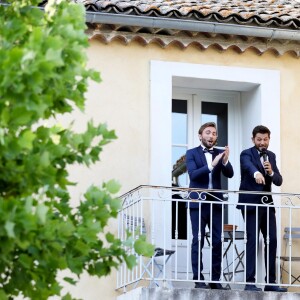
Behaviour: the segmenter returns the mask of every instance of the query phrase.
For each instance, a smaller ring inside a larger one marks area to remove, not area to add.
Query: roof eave
[[[178,30],[183,30],[197,32],[203,32],[221,34],[237,35],[244,36],[266,38],[271,40],[276,39],[300,41],[300,30],[295,30],[278,28],[274,28],[254,26],[235,24],[222,23],[206,21],[199,21],[183,19],[168,18],[130,15],[96,12],[86,11],[86,22],[93,24],[116,24],[126,26],[139,26],[151,28],[158,28]]]

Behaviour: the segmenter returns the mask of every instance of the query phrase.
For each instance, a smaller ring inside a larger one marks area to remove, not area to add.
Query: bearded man
[[[195,288],[214,289],[226,289],[218,281],[220,280],[221,266],[222,244],[221,240],[222,224],[222,219],[223,209],[219,202],[223,200],[223,194],[218,192],[208,193],[204,193],[192,191],[190,195],[191,202],[186,205],[190,208],[190,217],[191,221],[193,238],[192,243],[191,255],[193,274],[193,279],[195,282]],[[221,174],[228,178],[232,178],[234,174],[233,168],[229,160],[229,147],[225,146],[225,150],[221,150],[214,147],[216,145],[218,136],[215,122],[209,122],[202,125],[198,132],[200,143],[198,147],[191,149],[186,152],[186,165],[190,180],[189,188],[210,189],[221,189]],[[205,231],[206,225],[210,228],[212,243],[212,247],[211,282],[207,285],[204,281],[202,255],[202,250],[204,245]],[[207,200],[216,202],[216,204],[206,203]]]

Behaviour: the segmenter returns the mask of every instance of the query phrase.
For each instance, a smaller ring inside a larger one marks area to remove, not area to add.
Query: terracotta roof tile
[[[236,18],[239,22],[250,23],[254,21],[259,25],[270,25],[271,20],[274,26],[300,28],[300,0],[171,0],[138,0],[140,1],[131,0],[72,0],[77,3],[83,3],[86,7],[86,9],[94,11],[116,13],[120,14],[125,13],[140,15],[177,17],[178,18],[191,18],[199,20],[204,19],[208,16],[214,15],[219,22],[225,21],[229,18]]]

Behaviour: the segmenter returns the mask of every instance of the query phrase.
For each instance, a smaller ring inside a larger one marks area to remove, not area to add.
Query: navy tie
[[[213,154],[214,150],[213,149],[209,149],[205,148],[203,151],[204,153],[208,153]]]

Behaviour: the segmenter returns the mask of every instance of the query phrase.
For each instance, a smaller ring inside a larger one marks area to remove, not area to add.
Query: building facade
[[[224,184],[226,189],[239,190],[239,157],[241,150],[251,146],[251,133],[254,126],[260,124],[266,125],[271,131],[270,149],[277,153],[277,162],[284,179],[281,188],[273,191],[299,194],[299,170],[298,147],[300,143],[300,124],[298,114],[300,110],[300,1],[193,1],[89,1],[81,1],[86,6],[87,33],[90,45],[87,53],[90,67],[100,71],[102,79],[100,84],[91,83],[87,96],[86,115],[76,114],[76,120],[93,119],[97,122],[106,122],[111,129],[115,129],[118,139],[105,147],[100,163],[85,171],[74,168],[72,175],[79,185],[73,189],[74,198],[92,183],[98,184],[112,178],[117,179],[122,185],[122,194],[140,185],[172,186],[172,171],[176,163],[188,149],[199,145],[197,132],[201,123],[207,120],[220,120],[222,135],[226,138],[219,142],[220,147],[229,144],[231,151],[230,158],[235,170],[235,177]],[[115,271],[110,277],[100,279],[85,277],[74,289],[74,295],[88,300],[113,299],[123,291],[115,291],[116,277]],[[187,186],[187,177],[183,175],[176,184]],[[112,223],[112,231],[117,233],[116,224]],[[228,212],[229,222],[232,215],[237,211]]]

